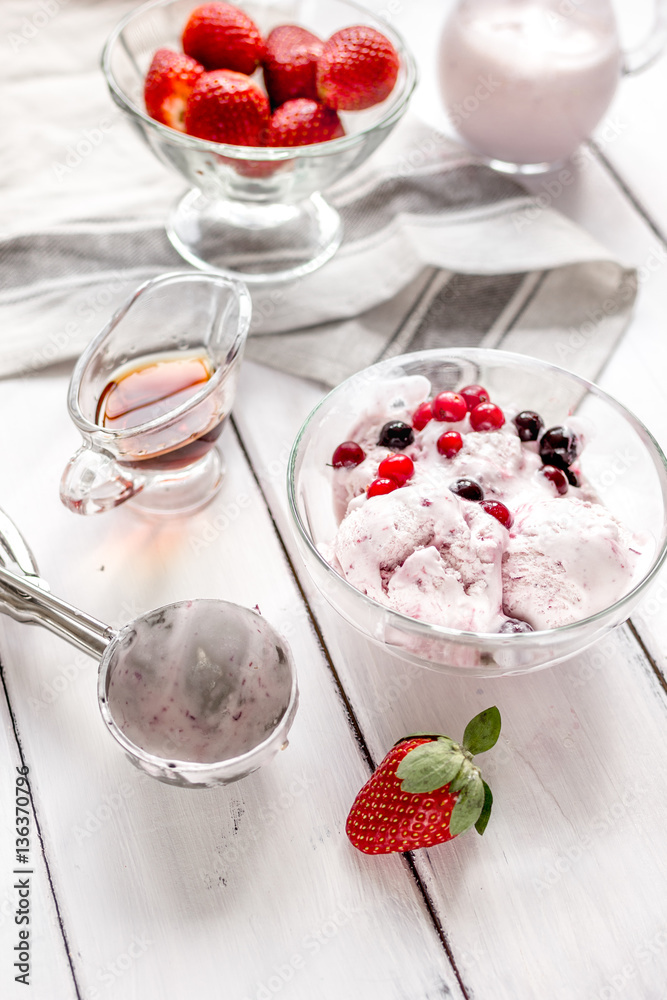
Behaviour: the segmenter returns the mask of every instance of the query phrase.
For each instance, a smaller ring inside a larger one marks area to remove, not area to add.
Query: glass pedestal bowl
[[[548,363],[502,351],[479,349],[445,349],[425,351],[386,360],[351,377],[331,392],[311,413],[295,440],[288,465],[288,498],[298,547],[310,576],[328,602],[362,634],[404,661],[450,673],[484,676],[524,673],[554,664],[585,649],[627,618],[667,555],[667,467],[664,455],[646,428],[625,408],[592,383]],[[564,423],[572,413],[590,429],[580,460],[581,472],[606,507],[628,528],[646,539],[646,557],[622,598],[588,618],[551,629],[517,634],[481,633],[443,627],[399,613],[357,590],[329,564],[323,553],[334,537],[338,523],[334,506],[332,455],[339,443],[348,440],[358,421],[384,391],[382,383],[391,383],[406,376],[424,376],[431,382],[433,394],[481,383],[501,407],[537,410],[548,427]]]
[[[254,20],[264,37],[278,24],[289,22],[303,26],[324,40],[341,27],[363,23],[373,26],[391,40],[400,57],[400,70],[394,89],[385,101],[365,111],[340,114],[347,135],[324,143],[288,148],[235,146],[204,141],[162,125],[146,114],[143,98],[144,77],[155,51],[162,46],[181,51],[181,34],[196,0],[157,0],[132,11],[118,24],[105,45],[101,63],[113,100],[128,116],[159,160],[184,177],[191,187],[173,208],[167,222],[167,235],[178,252],[191,264],[202,269],[214,269],[252,284],[277,282],[301,277],[321,266],[334,254],[342,239],[341,217],[320,193],[364,161],[383,140],[403,114],[416,82],[415,64],[402,39],[386,22],[348,0],[298,0],[290,5],[288,17],[280,7],[242,1],[236,4]]]

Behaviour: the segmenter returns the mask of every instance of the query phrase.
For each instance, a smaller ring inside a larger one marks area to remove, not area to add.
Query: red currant
[[[433,418],[432,403],[427,401],[418,406],[412,417],[412,424],[414,428],[419,431],[423,429]]]
[[[404,485],[414,474],[414,463],[407,455],[401,454],[390,454],[380,462],[378,469],[378,475],[380,479],[389,479],[394,481],[399,487]]]
[[[387,478],[377,478],[369,486],[367,490],[367,497],[370,498],[374,496],[387,494],[397,489],[398,485],[395,480]]]
[[[489,514],[495,518],[508,529],[512,526],[513,521],[513,517],[510,511],[502,502],[493,500],[482,500],[479,505]]]
[[[358,443],[351,441],[346,441],[341,444],[335,449],[332,459],[332,464],[334,468],[350,468],[358,465],[365,459],[365,453]]]
[[[568,480],[566,472],[554,466],[544,465],[539,471],[542,475],[552,483],[559,495],[565,495],[568,491]]]
[[[457,431],[449,431],[442,434],[438,439],[436,443],[437,449],[440,454],[447,458],[453,458],[461,449],[463,445],[463,440],[461,434]]]
[[[483,402],[474,407],[470,412],[470,421],[472,429],[476,431],[489,431],[499,429],[505,422],[505,417],[502,410],[495,404],[488,402]]]
[[[488,402],[490,399],[489,393],[481,385],[473,384],[460,389],[460,394],[466,402],[467,407],[469,411],[478,405],[483,402]]]
[[[457,422],[463,420],[467,412],[467,406],[465,400],[462,395],[454,392],[447,391],[439,394],[435,397],[432,404],[433,414],[436,420],[443,422],[444,421]]]

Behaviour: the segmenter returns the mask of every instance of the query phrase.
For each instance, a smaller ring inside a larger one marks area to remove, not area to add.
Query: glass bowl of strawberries
[[[321,193],[360,164],[375,150],[402,116],[416,83],[415,62],[399,34],[380,18],[349,0],[295,0],[287,23],[279,7],[253,2],[193,4],[192,0],[154,0],[129,13],[115,28],[105,46],[101,64],[114,102],[130,117],[157,158],[184,177],[191,187],[172,209],[167,222],[167,235],[180,254],[195,267],[217,270],[253,284],[292,280],[314,271],[334,254],[342,239],[341,217]]]
[[[288,464],[288,496],[296,541],[309,574],[329,605],[389,656],[445,672],[479,676],[525,673],[558,662],[582,651],[627,618],[667,555],[667,460],[650,433],[629,411],[594,384],[544,361],[499,350],[462,348],[426,350],[385,360],[345,380],[313,410],[296,438]]]

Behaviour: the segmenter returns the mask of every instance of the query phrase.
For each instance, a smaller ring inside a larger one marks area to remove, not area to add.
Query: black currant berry
[[[449,487],[450,491],[464,499],[478,502],[484,499],[484,493],[480,484],[472,479],[466,478],[462,478],[451,483]]]
[[[532,441],[536,441],[540,433],[544,426],[544,422],[540,416],[535,411],[525,410],[516,415],[514,419],[514,423],[520,440],[524,442]]]
[[[414,431],[412,427],[405,423],[400,421],[390,421],[383,426],[380,435],[378,443],[381,446],[387,447],[393,450],[403,450],[414,442]]]
[[[576,434],[568,428],[563,426],[556,426],[545,431],[540,440],[539,445],[540,456],[544,464],[555,466],[562,469],[567,469],[578,455],[578,439]]]

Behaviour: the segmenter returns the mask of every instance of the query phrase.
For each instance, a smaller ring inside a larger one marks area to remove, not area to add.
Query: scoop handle
[[[0,611],[19,621],[41,625],[99,660],[110,642],[116,634],[112,628],[48,592],[37,582],[40,578],[18,575],[0,564]]]

